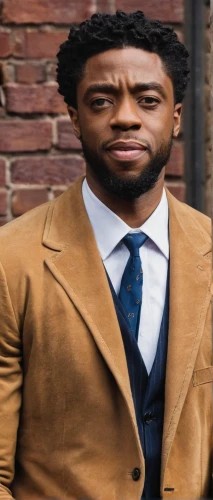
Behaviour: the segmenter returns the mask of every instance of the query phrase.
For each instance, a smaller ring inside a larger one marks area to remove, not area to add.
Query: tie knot
[[[148,237],[147,235],[141,232],[142,233],[128,233],[123,239],[124,244],[125,244],[129,251],[132,257],[134,256],[135,257],[139,256],[139,248],[144,244]]]

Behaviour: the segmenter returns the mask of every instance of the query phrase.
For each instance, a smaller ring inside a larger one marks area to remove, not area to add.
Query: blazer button
[[[140,469],[138,468],[134,468],[134,470],[132,472],[132,478],[134,481],[138,481],[140,477],[141,473]]]
[[[148,425],[154,420],[156,420],[156,417],[150,412],[148,412],[144,414],[144,422]]]

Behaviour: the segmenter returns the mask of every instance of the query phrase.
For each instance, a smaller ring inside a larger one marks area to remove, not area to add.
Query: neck
[[[139,197],[133,200],[124,200],[104,190],[104,189],[92,175],[88,170],[86,176],[88,184],[91,190],[99,200],[103,203],[126,223],[130,228],[138,228],[147,220],[154,211],[160,202],[162,196],[164,183],[165,167],[161,173],[157,182],[153,188]]]

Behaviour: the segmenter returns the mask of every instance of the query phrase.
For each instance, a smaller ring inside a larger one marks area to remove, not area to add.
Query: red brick
[[[183,202],[185,202],[185,194],[186,188],[184,183],[177,183],[165,182],[166,186],[173,195],[179,200]]]
[[[23,4],[23,0],[4,0],[3,6],[2,19],[4,24],[10,23],[23,24],[29,23],[33,24],[50,23],[66,24],[70,25],[70,23],[77,23],[82,21],[89,17],[94,12],[94,8],[91,7],[93,2],[89,0],[76,2],[76,0],[29,0]]]
[[[27,157],[20,159],[16,159],[11,166],[11,175],[13,183],[55,185],[60,184],[64,185],[73,183],[78,177],[84,173],[85,167],[84,159],[80,156],[61,157],[40,157],[35,158]]]
[[[16,29],[14,28],[12,32],[12,55],[16,57],[17,58],[23,58],[25,57],[26,47],[26,39],[25,41],[26,36],[25,31],[22,29]]]
[[[5,225],[5,224],[9,222],[10,221],[3,217],[0,217],[0,227]]]
[[[111,0],[96,0],[96,10],[97,12],[106,13],[110,13],[112,10],[112,6],[111,8],[112,3]]]
[[[6,100],[4,88],[3,88],[5,76],[5,69],[3,72],[3,67],[0,63],[0,106],[4,108],[6,104]]]
[[[5,160],[1,159],[0,160],[0,186],[5,186],[6,182],[6,165]]]
[[[50,63],[46,65],[47,79],[49,81],[56,81],[57,74],[56,72],[57,64],[55,63]]]
[[[184,9],[183,0],[165,0],[161,1],[157,0],[130,0],[115,0],[115,9],[120,9],[126,12],[133,12],[138,10],[142,10],[146,16],[153,19],[157,19],[163,22],[167,22],[178,23],[183,22],[184,13]]]
[[[29,59],[56,58],[56,55],[59,49],[60,44],[64,42],[67,39],[69,30],[36,31],[35,28],[33,29],[14,28],[12,32],[12,53],[15,57]]]
[[[65,149],[69,150],[70,149],[75,149],[79,150],[82,148],[81,143],[76,137],[73,130],[72,124],[70,119],[66,120],[58,120],[57,124],[58,138],[58,145],[57,143],[58,148],[63,150]]]
[[[12,212],[14,216],[19,216],[23,214],[29,210],[39,205],[48,201],[48,194],[47,190],[43,189],[35,190],[36,189],[25,190],[21,189],[13,192],[12,199]]]
[[[68,35],[68,31],[64,30],[65,31],[50,31],[52,32],[28,31],[26,33],[26,58],[55,58],[57,53],[59,50],[59,46],[67,39]]]
[[[24,83],[28,84],[39,83],[45,81],[45,67],[41,65],[37,65],[29,63],[25,63],[27,64],[17,65],[16,68],[16,81],[20,83]]]
[[[3,57],[1,58],[7,57],[11,55],[12,47],[11,49],[10,33],[6,32],[0,32],[0,57]]]
[[[9,60],[5,60],[5,61],[6,62],[2,63],[2,67],[0,69],[1,75],[0,77],[4,85],[7,83],[12,82],[15,80],[15,68],[13,62]],[[5,100],[6,102],[6,99]]]
[[[184,171],[184,155],[183,144],[178,142],[174,142],[173,145],[171,155],[168,163],[166,166],[166,173],[167,175],[176,176],[182,176]]]
[[[1,100],[0,102],[0,118],[4,117],[6,115],[5,108],[4,109],[1,105]]]
[[[52,126],[51,122],[47,121],[31,120],[2,120],[0,123],[0,152],[14,152],[29,151],[46,150],[50,149],[52,141]]]
[[[53,191],[54,198],[55,198],[61,195],[66,190],[62,189],[64,190],[60,189],[61,190],[58,189]]]
[[[56,82],[52,82],[42,85],[20,85],[12,83],[6,86],[7,108],[8,112],[19,113],[62,113],[67,114],[67,107],[64,102],[62,96],[59,95],[57,90],[58,86]]]
[[[6,191],[0,191],[0,215],[3,216],[7,215],[7,195]]]

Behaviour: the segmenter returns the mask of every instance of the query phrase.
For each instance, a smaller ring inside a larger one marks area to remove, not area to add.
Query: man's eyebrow
[[[160,83],[153,81],[151,82],[144,83],[140,82],[135,84],[133,88],[133,92],[136,93],[136,92],[153,90],[159,93],[162,97],[162,98],[167,99],[167,95],[164,88]]]
[[[119,89],[115,85],[107,83],[97,83],[95,84],[91,84],[86,90],[84,94],[83,99],[86,100],[92,93],[99,92],[115,94],[119,94]],[[160,83],[153,81],[145,83],[140,82],[136,83],[131,89],[131,92],[134,93],[152,90],[156,91],[161,95],[163,99],[166,99],[167,97],[166,93],[163,87]]]
[[[113,85],[113,84],[102,83],[99,83],[95,84],[91,84],[86,90],[84,94],[83,99],[85,100],[93,93],[97,92],[110,93],[114,93],[114,94],[118,93],[118,88]]]

